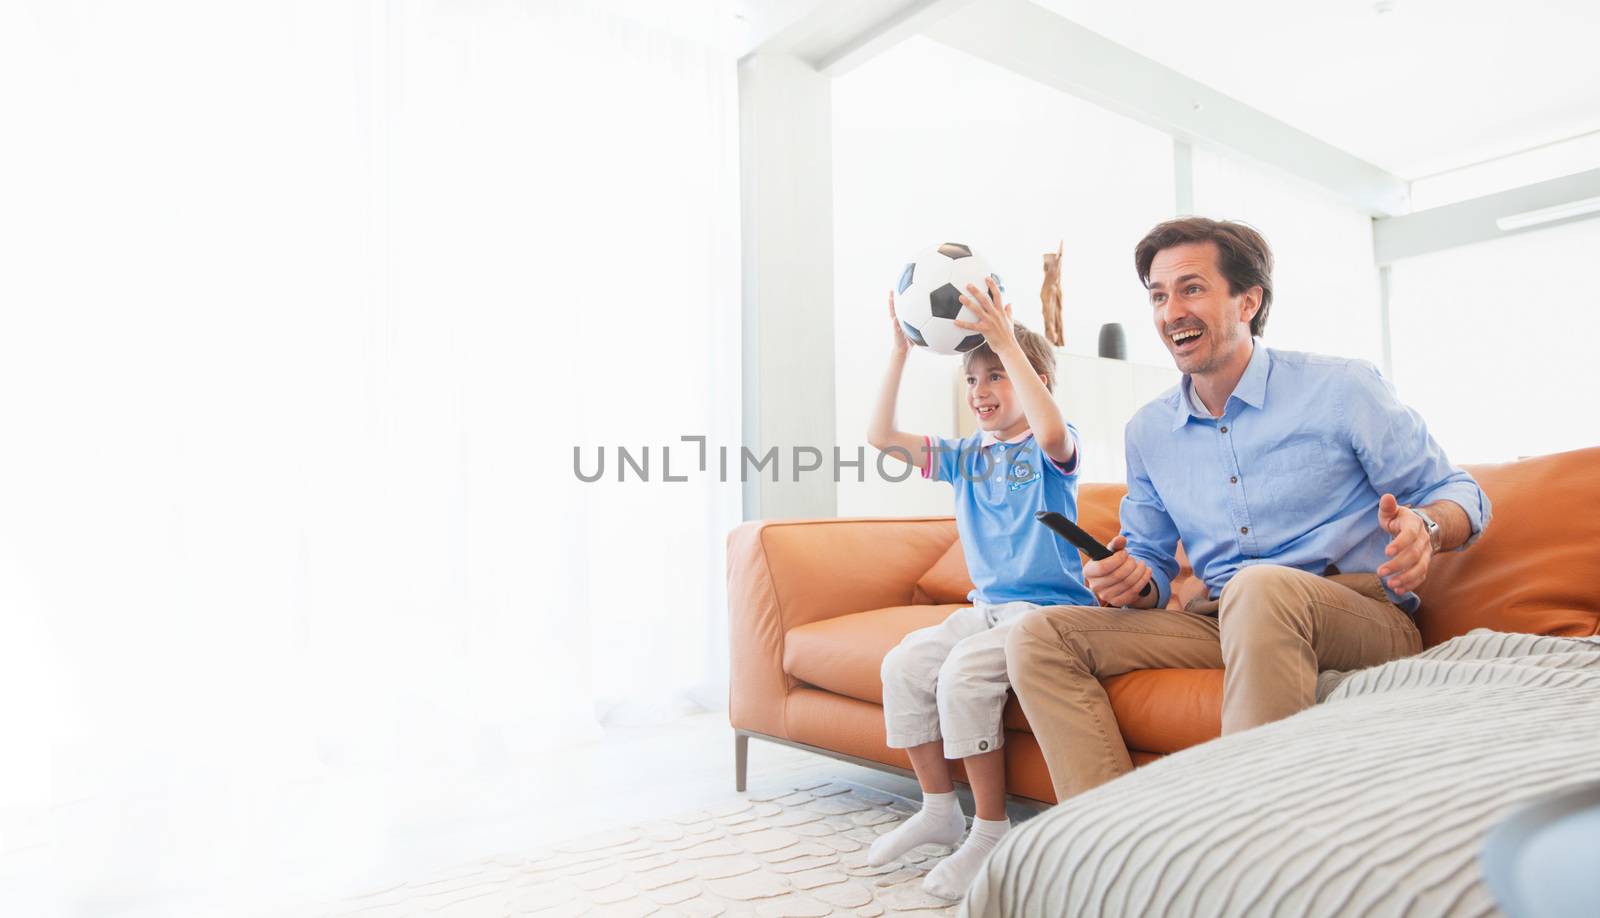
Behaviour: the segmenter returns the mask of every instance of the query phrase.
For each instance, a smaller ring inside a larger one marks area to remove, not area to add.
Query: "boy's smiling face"
[[[1014,395],[1012,383],[999,359],[990,357],[980,357],[973,361],[967,372],[966,380],[968,407],[974,412],[979,428],[1005,440],[1015,437],[1029,427],[1023,408]]]

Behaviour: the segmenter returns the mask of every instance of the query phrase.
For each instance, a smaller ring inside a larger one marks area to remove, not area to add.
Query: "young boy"
[[[1053,400],[1054,354],[1045,338],[1012,322],[1010,304],[1001,309],[999,288],[990,280],[987,292],[970,285],[962,302],[979,317],[975,323],[956,323],[984,335],[985,344],[964,355],[968,400],[980,431],[963,440],[924,437],[895,429],[895,406],[908,347],[889,297],[895,345],[867,438],[876,448],[916,462],[925,476],[953,484],[958,532],[975,589],[968,595],[973,607],[955,611],[941,624],[911,633],[885,657],[881,670],[888,746],[907,750],[923,792],[923,809],[871,845],[867,864],[880,866],[925,843],[957,844],[966,826],[954,791],[948,759],[962,758],[977,808],[971,832],[958,850],[926,875],[924,889],[951,900],[963,896],[988,854],[1010,828],[1005,809],[1002,713],[1009,688],[1004,651],[1007,628],[1025,612],[1038,606],[1097,604],[1083,583],[1078,552],[1033,518],[1037,510],[1050,509],[1076,519],[1077,436]]]

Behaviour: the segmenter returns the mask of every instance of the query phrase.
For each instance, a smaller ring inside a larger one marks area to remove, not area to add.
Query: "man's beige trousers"
[[[1151,668],[1224,668],[1222,732],[1228,734],[1283,718],[1314,704],[1318,670],[1357,670],[1421,651],[1421,637],[1412,619],[1388,600],[1375,574],[1344,574],[1322,577],[1280,566],[1263,565],[1244,568],[1225,586],[1219,602],[1192,603],[1187,610],[1136,610],[1094,607],[1052,607],[1031,612],[1012,627],[1006,646],[1009,679],[1045,757],[1059,801],[1131,771],[1133,767],[1100,678]]]

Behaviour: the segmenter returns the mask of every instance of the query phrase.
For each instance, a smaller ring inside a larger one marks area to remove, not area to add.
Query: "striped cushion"
[[[1007,835],[970,891],[965,915],[1185,914],[1410,915],[1483,914],[1495,910],[1477,860],[1487,831],[1519,807],[1544,795],[1600,779],[1600,638],[1541,637],[1476,630],[1418,655],[1323,683],[1328,701],[1293,717],[1174,754],[1057,807]]]

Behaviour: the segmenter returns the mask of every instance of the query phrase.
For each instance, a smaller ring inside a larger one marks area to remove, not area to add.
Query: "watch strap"
[[[1441,547],[1441,530],[1437,522],[1423,510],[1416,508],[1407,508],[1422,519],[1428,534],[1431,547],[1436,553]]]

